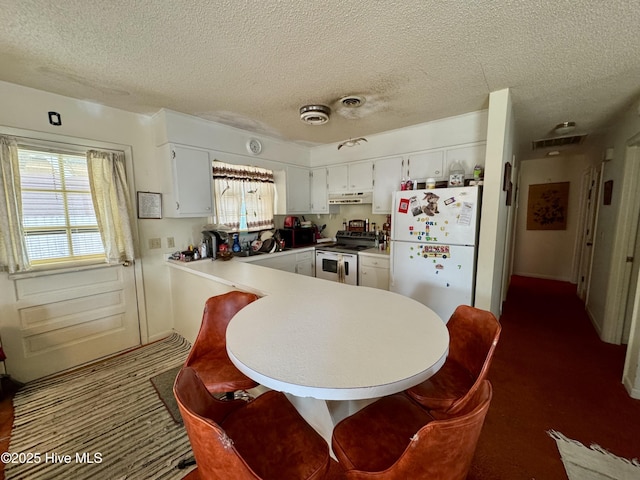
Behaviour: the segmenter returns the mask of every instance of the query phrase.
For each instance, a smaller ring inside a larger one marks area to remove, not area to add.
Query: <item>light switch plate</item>
[[[149,249],[157,249],[161,248],[161,239],[159,238],[150,238],[149,241]]]

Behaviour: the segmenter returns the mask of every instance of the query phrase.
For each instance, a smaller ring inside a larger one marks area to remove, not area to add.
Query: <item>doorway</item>
[[[591,167],[584,171],[583,175],[581,195],[582,199],[582,206],[581,210],[582,226],[579,236],[578,245],[578,264],[577,287],[577,294],[582,301],[587,305],[590,280],[597,213],[599,182],[601,175],[601,170]]]

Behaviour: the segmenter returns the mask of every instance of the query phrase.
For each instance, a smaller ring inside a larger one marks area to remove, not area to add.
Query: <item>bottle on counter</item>
[[[454,161],[451,165],[449,171],[449,178],[448,187],[460,187],[464,186],[465,174],[464,168],[462,166],[458,161]]]
[[[235,252],[239,252],[242,250],[239,241],[239,234],[235,233],[237,234],[234,234],[233,239],[232,251]]]
[[[380,245],[380,234],[378,230],[375,230],[375,247],[378,249]]]

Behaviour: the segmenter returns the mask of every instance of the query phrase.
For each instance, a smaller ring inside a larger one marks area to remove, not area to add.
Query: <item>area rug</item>
[[[595,444],[587,448],[579,442],[569,439],[557,431],[552,430],[547,433],[555,440],[568,476],[569,480],[636,480],[640,478],[640,464],[637,459],[628,460],[614,455]]]
[[[180,413],[177,403],[173,394],[173,386],[178,373],[182,367],[182,364],[153,377],[150,380],[154,387],[159,397],[169,412],[176,423],[183,424],[183,420]]]
[[[179,335],[173,335],[165,339],[94,365],[55,377],[51,377],[28,383],[14,396],[15,418],[9,448],[16,463],[6,462],[5,478],[9,480],[23,479],[40,480],[68,478],[79,479],[182,479],[194,466],[181,470],[177,468],[179,462],[193,457],[189,441],[183,426],[176,423],[156,392],[150,381],[151,377],[183,364],[190,348],[189,343]]]

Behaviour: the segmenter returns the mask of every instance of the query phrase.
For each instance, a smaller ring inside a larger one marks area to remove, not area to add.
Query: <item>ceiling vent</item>
[[[365,103],[365,99],[363,97],[352,95],[341,98],[339,102],[342,106],[348,108],[357,108],[361,106]]]
[[[313,125],[320,125],[324,124],[328,122],[331,111],[329,107],[322,105],[307,105],[300,108],[300,117],[302,121],[308,124]]]
[[[537,150],[547,148],[554,148],[564,146],[573,145],[577,145],[581,143],[587,135],[585,134],[578,135],[560,137],[550,138],[538,140],[532,142],[532,149]]]

